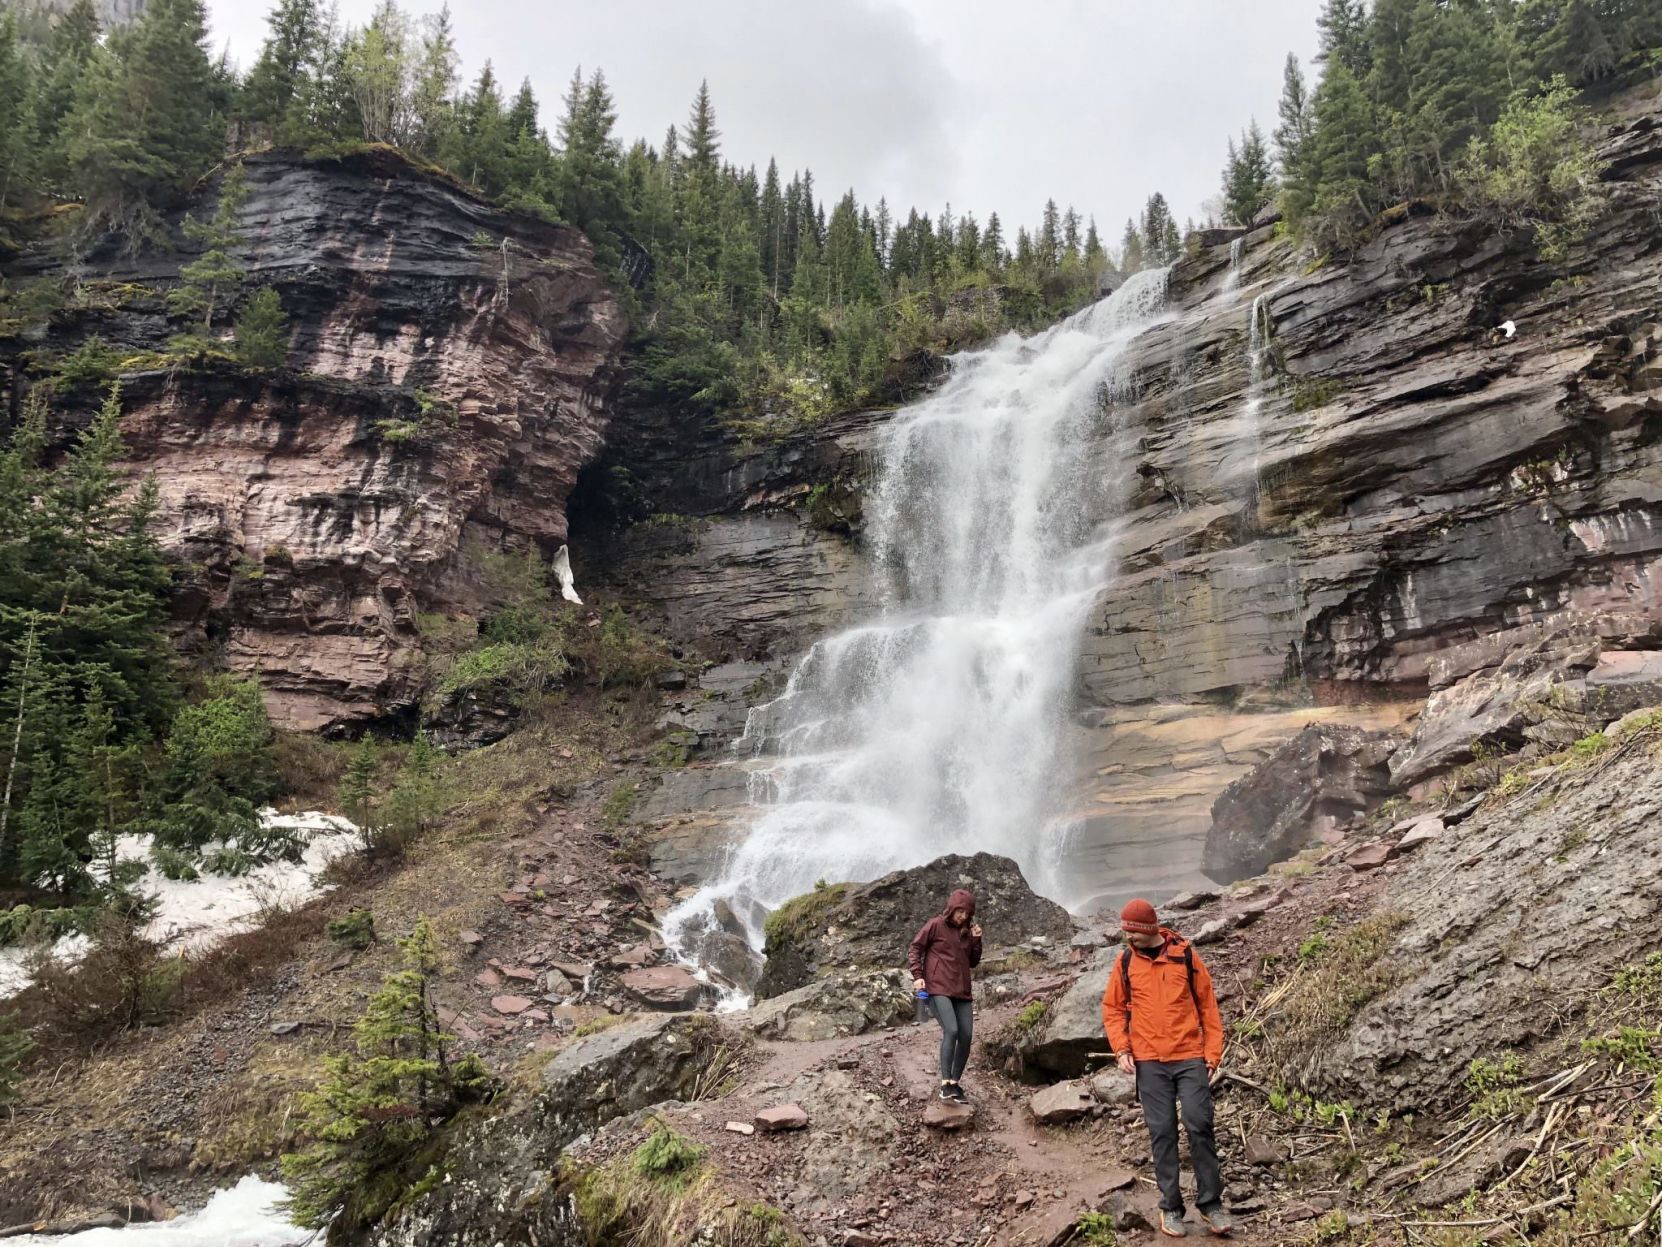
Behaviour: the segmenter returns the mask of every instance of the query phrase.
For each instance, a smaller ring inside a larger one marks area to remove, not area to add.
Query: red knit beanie
[[[1139,898],[1131,901],[1122,909],[1120,917],[1121,926],[1124,931],[1136,934],[1158,935],[1160,929],[1157,914],[1154,908],[1148,901]]]

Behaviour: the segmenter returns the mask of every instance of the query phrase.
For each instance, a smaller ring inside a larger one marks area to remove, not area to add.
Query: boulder
[[[1417,821],[1397,840],[1391,850],[1391,856],[1395,857],[1410,852],[1424,844],[1439,838],[1446,831],[1443,819],[1439,816],[1431,816]]]
[[[767,1133],[800,1130],[805,1129],[809,1123],[809,1117],[802,1107],[796,1104],[783,1104],[759,1110],[754,1116],[754,1124],[760,1130]]]
[[[1481,753],[1506,754],[1534,741],[1550,751],[1562,748],[1633,711],[1662,703],[1662,651],[1622,648],[1633,641],[1619,619],[1589,614],[1552,629],[1518,629],[1471,644],[1480,654],[1454,667],[1452,659],[1433,671],[1435,691],[1428,700],[1411,737],[1390,763],[1394,783],[1411,786],[1473,760]],[[1483,660],[1489,661],[1455,680],[1454,673]],[[1640,644],[1655,644],[1648,636]]]
[[[705,984],[699,982],[690,971],[681,966],[656,966],[628,971],[619,978],[620,985],[628,995],[647,1008],[679,1011],[690,1009],[697,1005],[708,990]]]
[[[616,1121],[669,1102],[694,1099],[714,1062],[744,1051],[745,1037],[722,1026],[710,1014],[646,1014],[575,1040],[551,1056],[530,1090],[497,1100],[490,1113],[458,1120],[437,1139],[441,1149],[435,1158],[449,1179],[410,1199],[396,1223],[366,1236],[377,1247],[414,1243],[444,1243],[467,1247],[535,1241],[555,1247],[576,1247],[584,1241],[569,1221],[565,1200],[547,1199],[549,1178],[572,1143]]]
[[[1086,1116],[1097,1103],[1086,1083],[1071,1081],[1046,1088],[1030,1096],[1029,1107],[1035,1121],[1041,1124],[1061,1124]]]
[[[1317,724],[1305,728],[1246,776],[1227,787],[1214,804],[1202,860],[1204,873],[1223,884],[1261,874],[1273,863],[1289,858],[1315,840],[1320,828],[1344,822],[1377,806],[1392,790],[1389,762],[1399,743],[1394,734],[1338,725]]]
[[[1354,871],[1360,873],[1377,869],[1385,865],[1391,855],[1392,846],[1378,842],[1363,845],[1346,854],[1345,862]]]
[[[1090,1090],[1099,1102],[1112,1106],[1119,1106],[1137,1102],[1136,1077],[1124,1073],[1116,1067],[1100,1071],[1089,1079]]]
[[[983,852],[969,857],[948,855],[922,867],[894,872],[870,883],[831,885],[790,901],[768,918],[766,962],[755,992],[761,999],[782,994],[838,969],[860,967],[903,967],[911,937],[931,917],[940,913],[951,890],[967,886],[977,898],[976,920],[985,928],[988,940],[1011,946],[1038,936],[1064,946],[1075,931],[1066,909],[1033,893],[1015,861]]]
[[[1281,1164],[1286,1160],[1287,1155],[1284,1147],[1278,1143],[1258,1137],[1249,1137],[1244,1146],[1243,1159],[1250,1165],[1267,1167]]]
[[[734,1018],[735,1023],[769,1039],[812,1041],[859,1034],[904,1025],[915,1018],[914,996],[905,970],[841,971],[760,1003]]]
[[[975,1110],[974,1105],[950,1103],[936,1099],[930,1102],[926,1107],[923,1114],[923,1122],[927,1127],[948,1132],[965,1130],[972,1127],[975,1119]]]
[[[1016,1046],[1021,1066],[1030,1071],[1070,1078],[1081,1076],[1092,1063],[1099,1065],[1109,1057],[1108,1043],[1103,1032],[1100,1009],[1101,998],[1118,948],[1099,950],[1070,988],[1060,996],[1050,1001],[1039,1023],[1019,1039]]]

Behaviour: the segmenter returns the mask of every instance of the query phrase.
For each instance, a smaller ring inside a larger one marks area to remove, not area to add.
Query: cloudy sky
[[[552,130],[553,112],[574,66],[604,68],[617,101],[622,136],[659,140],[670,123],[682,121],[701,78],[709,80],[728,159],[760,166],[776,155],[783,170],[811,166],[819,193],[834,197],[851,185],[865,202],[885,194],[892,205],[998,212],[1007,224],[1036,222],[1047,195],[1094,215],[1110,240],[1153,189],[1163,190],[1181,221],[1215,194],[1227,136],[1253,117],[1272,130],[1284,56],[1291,50],[1309,64],[1319,0],[751,0],[452,0],[452,14],[468,78],[489,58],[510,86],[529,76]],[[270,4],[259,0],[209,0],[214,42],[246,66],[258,51]],[[343,22],[361,25],[375,0],[337,0]],[[409,13],[434,13],[442,0],[404,0]]]

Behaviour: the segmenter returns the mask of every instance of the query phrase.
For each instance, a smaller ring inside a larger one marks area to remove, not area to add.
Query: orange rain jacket
[[[1104,1029],[1114,1053],[1130,1052],[1136,1061],[1174,1062],[1203,1057],[1213,1067],[1221,1061],[1224,1047],[1223,1026],[1210,975],[1199,955],[1191,953],[1193,968],[1192,992],[1184,955],[1188,945],[1175,931],[1161,928],[1167,944],[1156,958],[1132,949],[1129,966],[1130,998],[1128,1003],[1121,968],[1122,951],[1113,958],[1101,1006]]]

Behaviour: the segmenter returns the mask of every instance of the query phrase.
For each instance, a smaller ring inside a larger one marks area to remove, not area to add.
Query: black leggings
[[[940,1075],[943,1080],[955,1082],[961,1077],[969,1056],[973,1032],[972,1001],[968,999],[958,999],[932,994],[929,999],[943,1033],[940,1048]]]

